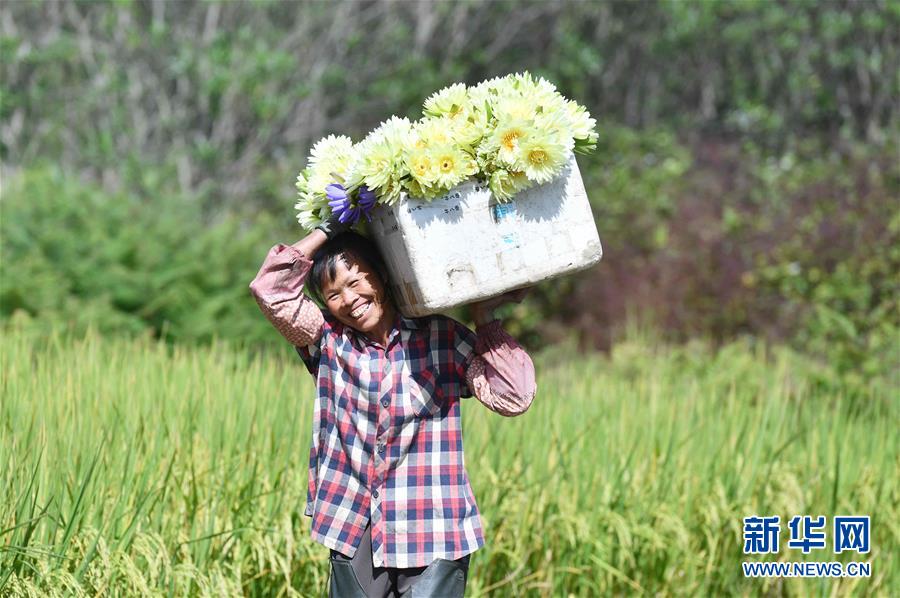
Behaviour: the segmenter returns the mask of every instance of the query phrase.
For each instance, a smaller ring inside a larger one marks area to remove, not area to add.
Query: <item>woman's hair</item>
[[[376,244],[366,237],[353,231],[347,231],[336,236],[325,243],[312,257],[313,265],[305,287],[311,297],[322,307],[326,305],[323,295],[323,287],[327,276],[328,280],[333,280],[336,274],[337,262],[343,255],[349,255],[356,260],[364,263],[376,272],[381,281],[388,299],[392,301],[387,270],[384,260]]]

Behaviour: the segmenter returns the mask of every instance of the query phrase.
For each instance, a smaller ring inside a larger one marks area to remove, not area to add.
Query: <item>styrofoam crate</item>
[[[602,249],[580,172],[573,156],[559,176],[552,181],[519,193],[508,203],[499,203],[481,181],[473,180],[460,184],[443,196],[429,202],[404,197],[394,207],[380,206],[373,212],[369,228],[387,263],[394,297],[402,313],[409,317],[424,316],[590,267],[601,259]]]

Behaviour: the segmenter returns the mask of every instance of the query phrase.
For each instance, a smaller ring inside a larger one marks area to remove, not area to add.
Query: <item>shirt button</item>
[[[384,444],[379,444],[378,447],[378,452],[382,454],[384,454],[386,449],[386,445]]]
[[[374,490],[373,492],[373,496],[376,500],[379,496],[379,494],[378,490]]]
[[[387,408],[389,405],[389,399],[385,398],[381,400],[383,407]]]

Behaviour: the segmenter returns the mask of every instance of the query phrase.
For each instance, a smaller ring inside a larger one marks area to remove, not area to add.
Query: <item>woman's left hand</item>
[[[531,289],[526,287],[507,292],[503,294],[470,304],[471,312],[476,325],[482,325],[490,322],[493,318],[493,310],[507,303],[520,303]]]

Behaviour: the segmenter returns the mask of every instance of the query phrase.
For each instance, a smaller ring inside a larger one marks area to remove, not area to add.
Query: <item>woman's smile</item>
[[[371,305],[371,303],[366,302],[361,305],[353,310],[350,315],[354,318],[358,319],[368,312]]]

